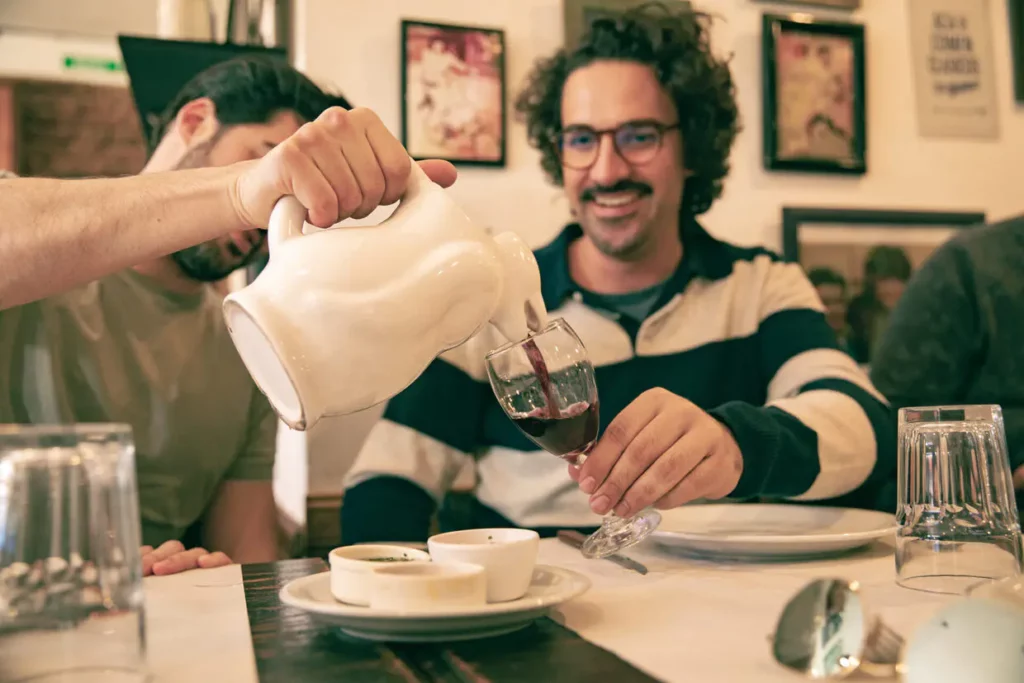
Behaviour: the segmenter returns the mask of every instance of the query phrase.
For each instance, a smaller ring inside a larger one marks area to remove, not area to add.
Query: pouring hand
[[[371,110],[359,108],[348,111],[334,106],[322,113],[316,120],[304,125],[294,134],[258,161],[240,165],[241,172],[231,189],[233,206],[243,224],[250,227],[266,228],[273,205],[283,196],[294,195],[308,210],[308,221],[315,226],[325,228],[349,217],[363,218],[379,206],[395,203],[405,194],[412,162],[407,151]],[[456,172],[452,165],[443,161],[424,161],[420,166],[434,182],[446,187],[455,182]]]
[[[143,567],[143,576],[175,574],[198,568],[211,568],[229,565],[233,562],[222,552],[209,553],[204,548],[196,548],[188,550],[178,541],[167,541],[155,549],[150,546],[142,546],[141,551]]]
[[[670,509],[700,498],[717,499],[726,496],[735,488],[743,468],[742,454],[731,433],[725,426],[693,403],[660,387],[644,392],[614,418],[581,467],[569,466],[570,475],[590,497],[590,508],[598,515],[613,511],[623,518],[652,505],[660,509]]]

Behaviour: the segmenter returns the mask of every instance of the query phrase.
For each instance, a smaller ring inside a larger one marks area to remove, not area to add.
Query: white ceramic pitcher
[[[293,196],[280,199],[271,214],[268,237],[270,256],[268,265],[253,283],[227,297],[224,303],[225,319],[234,343],[246,367],[281,419],[294,430],[306,430],[324,416],[349,414],[385,401],[407,387],[437,355],[466,341],[489,321],[512,342],[547,323],[537,264],[529,247],[513,232],[492,237],[473,223],[444,191],[414,163],[408,189],[393,215],[376,227],[337,227],[303,233],[306,210]]]

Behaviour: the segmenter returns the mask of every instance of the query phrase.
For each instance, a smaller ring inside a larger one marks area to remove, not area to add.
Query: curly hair
[[[514,105],[519,119],[525,121],[530,144],[541,152],[541,164],[550,181],[561,187],[564,181],[556,139],[561,129],[561,102],[564,85],[574,71],[596,61],[611,60],[636,62],[650,67],[674,101],[678,113],[685,165],[693,174],[686,180],[681,209],[683,215],[695,216],[706,212],[722,192],[723,181],[729,170],[728,156],[740,127],[734,85],[727,61],[718,59],[711,53],[709,41],[710,15],[690,10],[673,10],[659,2],[651,2],[623,13],[615,19],[596,19],[575,50],[561,49],[555,55],[536,63]]]

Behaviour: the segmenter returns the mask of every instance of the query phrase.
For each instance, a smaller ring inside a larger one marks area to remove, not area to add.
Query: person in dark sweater
[[[1022,504],[1024,481],[1024,345],[1017,335],[1024,313],[1024,214],[1000,223],[965,231],[939,248],[910,281],[892,314],[871,364],[871,377],[876,388],[886,395],[894,408],[916,405],[969,404],[999,404],[1003,411],[1010,459],[1018,489],[1018,506]],[[895,501],[895,471],[892,477],[892,496]]]

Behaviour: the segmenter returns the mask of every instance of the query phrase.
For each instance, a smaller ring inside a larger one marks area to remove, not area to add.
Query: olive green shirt
[[[220,297],[210,287],[195,295],[171,294],[149,279],[129,270],[47,299],[0,312],[0,423],[122,422],[133,426],[143,541],[152,545],[179,538],[201,517],[224,480],[270,480],[272,476],[277,420],[264,396],[257,390],[235,349],[222,318]]]

